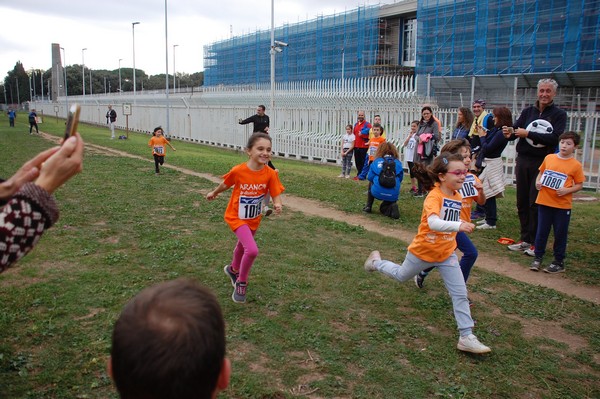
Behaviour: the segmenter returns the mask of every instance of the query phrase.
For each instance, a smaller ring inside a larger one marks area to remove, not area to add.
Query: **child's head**
[[[425,190],[429,191],[437,182],[442,183],[442,180],[446,180],[445,175],[450,171],[454,172],[456,170],[464,171],[465,167],[462,155],[456,153],[442,152],[439,156],[435,158],[430,166],[427,166],[421,163],[415,163],[413,167],[413,172]]]
[[[225,328],[222,313],[217,299],[210,290],[191,280],[179,279],[166,282],[144,289],[127,304],[116,322],[113,330],[111,356],[108,367],[121,399],[142,398],[172,399],[198,397],[212,397],[213,393],[227,387],[231,367],[225,356]]]
[[[159,137],[163,134],[163,130],[161,126],[154,128],[153,132],[153,136],[157,136]]]
[[[379,115],[375,115],[373,120],[374,124],[376,123],[381,124],[381,116]]]
[[[247,152],[249,158],[249,162],[253,162],[256,167],[261,167],[269,162],[271,158],[272,148],[272,140],[269,134],[258,132],[260,133],[255,133],[249,138],[246,149],[246,154]]]
[[[347,133],[348,134],[352,133],[353,129],[353,126],[351,124],[347,124],[345,129]]]
[[[564,156],[568,156],[572,155],[575,151],[580,142],[580,136],[576,132],[572,131],[567,132],[563,133],[559,136],[559,150],[560,154]]]
[[[411,133],[415,133],[418,129],[419,125],[420,122],[417,120],[413,120],[415,121],[412,121],[410,126],[411,128]]]
[[[395,158],[396,159],[400,158],[399,157],[398,151],[396,147],[393,143],[386,141],[379,145],[375,154],[375,159],[384,157],[385,156],[391,156]]]
[[[467,139],[455,139],[457,140],[452,140],[445,144],[442,148],[440,152],[442,153],[447,152],[454,154],[459,154],[463,156],[463,160],[464,164],[468,167],[471,162],[471,145]]]
[[[270,135],[260,132],[259,132],[252,134],[249,138],[246,147],[247,152],[248,151],[252,149],[257,143],[259,141],[262,139],[265,139],[269,141],[269,144],[273,143],[272,142]]]
[[[374,136],[377,137],[381,136],[382,132],[382,128],[380,123],[374,123],[372,126],[372,131]]]

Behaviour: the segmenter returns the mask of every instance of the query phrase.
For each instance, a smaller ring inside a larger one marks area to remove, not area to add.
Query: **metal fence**
[[[365,110],[367,120],[372,120],[375,114],[381,115],[388,140],[397,145],[402,143],[408,132],[411,121],[420,119],[420,111],[426,99],[418,96],[413,79],[400,77],[378,78],[288,83],[276,85],[275,109],[266,111],[271,119],[271,135],[276,156],[328,163],[338,163],[341,138],[347,124],[354,124],[358,110]],[[255,114],[256,104],[269,104],[270,88],[265,86],[217,87],[205,88],[201,91],[171,94],[168,108],[165,93],[141,93],[135,97],[124,95],[103,96],[69,97],[69,102],[79,101],[82,106],[81,118],[83,122],[105,125],[107,105],[111,103],[118,112],[117,127],[149,134],[155,126],[164,125],[169,111],[170,126],[167,136],[186,141],[231,148],[243,148],[251,132],[251,125],[238,125],[237,120]],[[586,179],[584,187],[600,190],[598,171],[600,163],[600,151],[597,147],[600,129],[600,113],[568,112],[567,128],[581,134],[582,139],[577,157],[583,163]],[[443,142],[449,140],[457,115],[457,109],[440,109],[432,102],[434,114],[442,122]],[[65,116],[66,105],[63,98],[60,103],[38,103],[31,105],[44,115]],[[503,154],[505,161],[505,175],[509,183],[514,182],[515,142],[510,142]],[[122,115],[122,104],[132,104],[132,115],[128,117]],[[519,110],[512,115],[518,116]]]

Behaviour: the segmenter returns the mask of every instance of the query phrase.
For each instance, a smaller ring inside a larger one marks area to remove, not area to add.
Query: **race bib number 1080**
[[[263,199],[264,199],[264,195],[256,197],[240,196],[239,203],[239,211],[238,218],[244,220],[253,219],[261,215]]]
[[[559,172],[549,170],[545,170],[542,175],[541,182],[542,186],[555,190],[557,190],[564,187],[565,183],[567,179],[567,175]]]

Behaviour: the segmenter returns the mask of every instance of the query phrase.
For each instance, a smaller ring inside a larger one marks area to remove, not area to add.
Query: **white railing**
[[[402,143],[412,121],[420,118],[420,111],[425,99],[417,96],[412,79],[401,77],[381,77],[377,78],[283,83],[277,83],[274,110],[266,110],[270,117],[274,152],[279,156],[331,163],[339,163],[339,145],[346,126],[355,122],[357,110],[365,110],[368,121],[376,114],[381,114],[388,140],[397,145]],[[244,86],[203,88],[192,93],[170,94],[170,131],[166,133],[175,139],[233,148],[243,148],[251,132],[251,125],[238,125],[237,120],[254,114],[257,104],[269,104],[270,90],[268,84],[257,87]],[[161,125],[166,129],[166,96],[162,94],[138,94],[136,98],[125,94],[118,96],[86,96],[85,103],[83,97],[69,97],[69,102],[82,101],[81,121],[105,126],[107,105],[111,103],[118,112],[117,127],[140,132],[151,132],[154,127]],[[583,164],[586,177],[585,187],[600,190],[598,171],[600,163],[600,150],[595,148],[600,130],[600,113],[569,112],[567,128],[581,133],[582,139],[577,157]],[[448,141],[458,112],[454,109],[438,109],[433,103],[434,113],[443,124],[443,141]],[[41,114],[65,116],[64,97],[59,103],[37,103],[33,105]],[[512,183],[514,179],[514,141],[504,151],[506,179]],[[132,104],[133,115],[126,119],[122,114],[122,103]]]

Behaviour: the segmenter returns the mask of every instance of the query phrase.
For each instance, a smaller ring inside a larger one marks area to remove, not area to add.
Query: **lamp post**
[[[67,82],[66,63],[66,52],[64,47],[60,47],[60,48],[63,52],[64,68],[63,66],[64,74],[65,96],[65,100],[66,106],[65,112],[68,114],[69,107],[68,104],[68,89]]]
[[[170,110],[169,89],[168,68],[168,17],[167,0],[164,1],[165,8],[165,90],[167,107],[166,112],[166,128],[167,138],[170,138],[170,122],[169,118]]]
[[[271,37],[270,60],[270,112],[273,112],[274,104],[274,97],[275,75],[275,50],[274,27],[274,0],[271,0]]]
[[[119,59],[119,92],[120,96],[122,94],[121,77],[121,63],[122,59]]]
[[[132,29],[133,49],[133,85],[134,99],[134,103],[135,105],[136,93],[136,77],[135,56],[135,25],[140,24],[140,22],[132,22]]]
[[[82,85],[83,99],[85,103],[85,70],[84,53],[87,49],[88,48],[83,48],[82,51]]]
[[[174,44],[173,47],[173,82],[174,94],[176,91],[176,76],[175,59],[176,61],[175,52],[176,54],[175,49],[179,46],[178,44]]]

